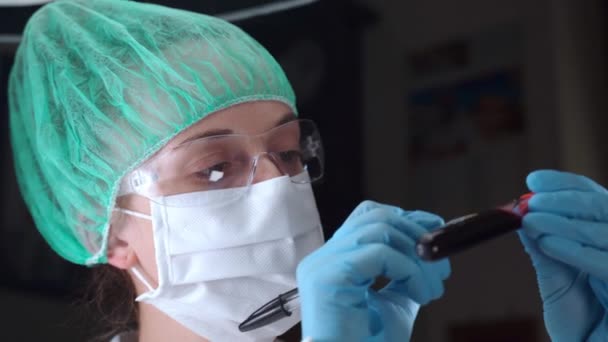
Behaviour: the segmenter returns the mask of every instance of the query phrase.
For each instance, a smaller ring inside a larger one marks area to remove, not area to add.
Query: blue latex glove
[[[399,208],[366,201],[359,205],[348,218],[343,225],[325,245],[305,258],[298,267],[297,275],[301,305],[303,337],[312,337],[314,342],[340,341],[408,341],[419,306],[439,297],[444,293],[443,282],[450,274],[450,266],[447,259],[432,263],[420,260],[415,253],[415,243],[422,234],[444,223],[440,217],[420,211],[406,212]],[[392,280],[385,288],[377,292],[369,288],[378,276],[384,276]]]
[[[552,341],[562,342],[583,341],[608,341],[608,321],[606,320],[608,272],[608,191],[586,177],[555,171],[544,170],[531,173],[527,179],[529,190],[536,193],[529,201],[529,213],[523,218],[523,229],[519,233],[526,250],[530,256],[537,274],[538,283],[543,303],[545,324]]]

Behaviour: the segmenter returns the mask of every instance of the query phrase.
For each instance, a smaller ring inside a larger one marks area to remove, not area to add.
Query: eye
[[[206,181],[217,182],[223,179],[230,170],[233,164],[229,162],[222,162],[214,165],[208,168],[196,172],[196,176]]]
[[[283,151],[278,153],[279,156],[282,162],[287,163],[297,163],[301,162],[302,158],[302,155],[300,151],[296,150],[290,150],[286,151]]]

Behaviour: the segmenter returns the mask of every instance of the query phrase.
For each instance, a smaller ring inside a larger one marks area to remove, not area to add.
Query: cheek
[[[150,276],[152,281],[158,284],[158,276],[155,255],[154,241],[152,223],[148,221],[141,220],[139,223],[138,235],[136,239],[133,247],[141,266],[146,273]]]

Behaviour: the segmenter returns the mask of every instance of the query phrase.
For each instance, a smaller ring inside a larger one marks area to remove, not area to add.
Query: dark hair
[[[135,301],[136,295],[135,287],[127,271],[122,270],[107,264],[103,264],[94,267],[91,271],[91,275],[85,292],[84,301],[87,312],[94,317],[95,325],[92,341],[99,342],[106,342],[110,340],[115,336],[123,332],[137,330],[138,324],[138,306]]]

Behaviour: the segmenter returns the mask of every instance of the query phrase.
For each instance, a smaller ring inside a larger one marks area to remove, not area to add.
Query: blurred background
[[[301,114],[318,122],[326,146],[327,170],[325,181],[316,186],[316,195],[328,238],[360,200],[371,199],[404,207],[435,212],[448,219],[502,204],[525,192],[525,177],[532,169],[553,168],[582,173],[608,186],[608,147],[604,133],[608,123],[608,4],[602,0],[461,0],[357,0],[283,1],[259,0],[151,1],[229,19],[251,34],[270,50],[284,67],[295,88]],[[90,270],[64,262],[50,250],[37,232],[23,204],[15,180],[8,134],[7,79],[23,25],[39,5],[8,6],[8,0],[0,0],[0,65],[1,161],[0,284],[0,323],[5,341],[85,341],[95,318],[83,314],[78,304]],[[511,234],[451,258],[452,272],[444,297],[423,308],[415,325],[413,341],[443,342],[480,341],[548,341],[542,322],[542,309],[532,267],[515,234]]]

